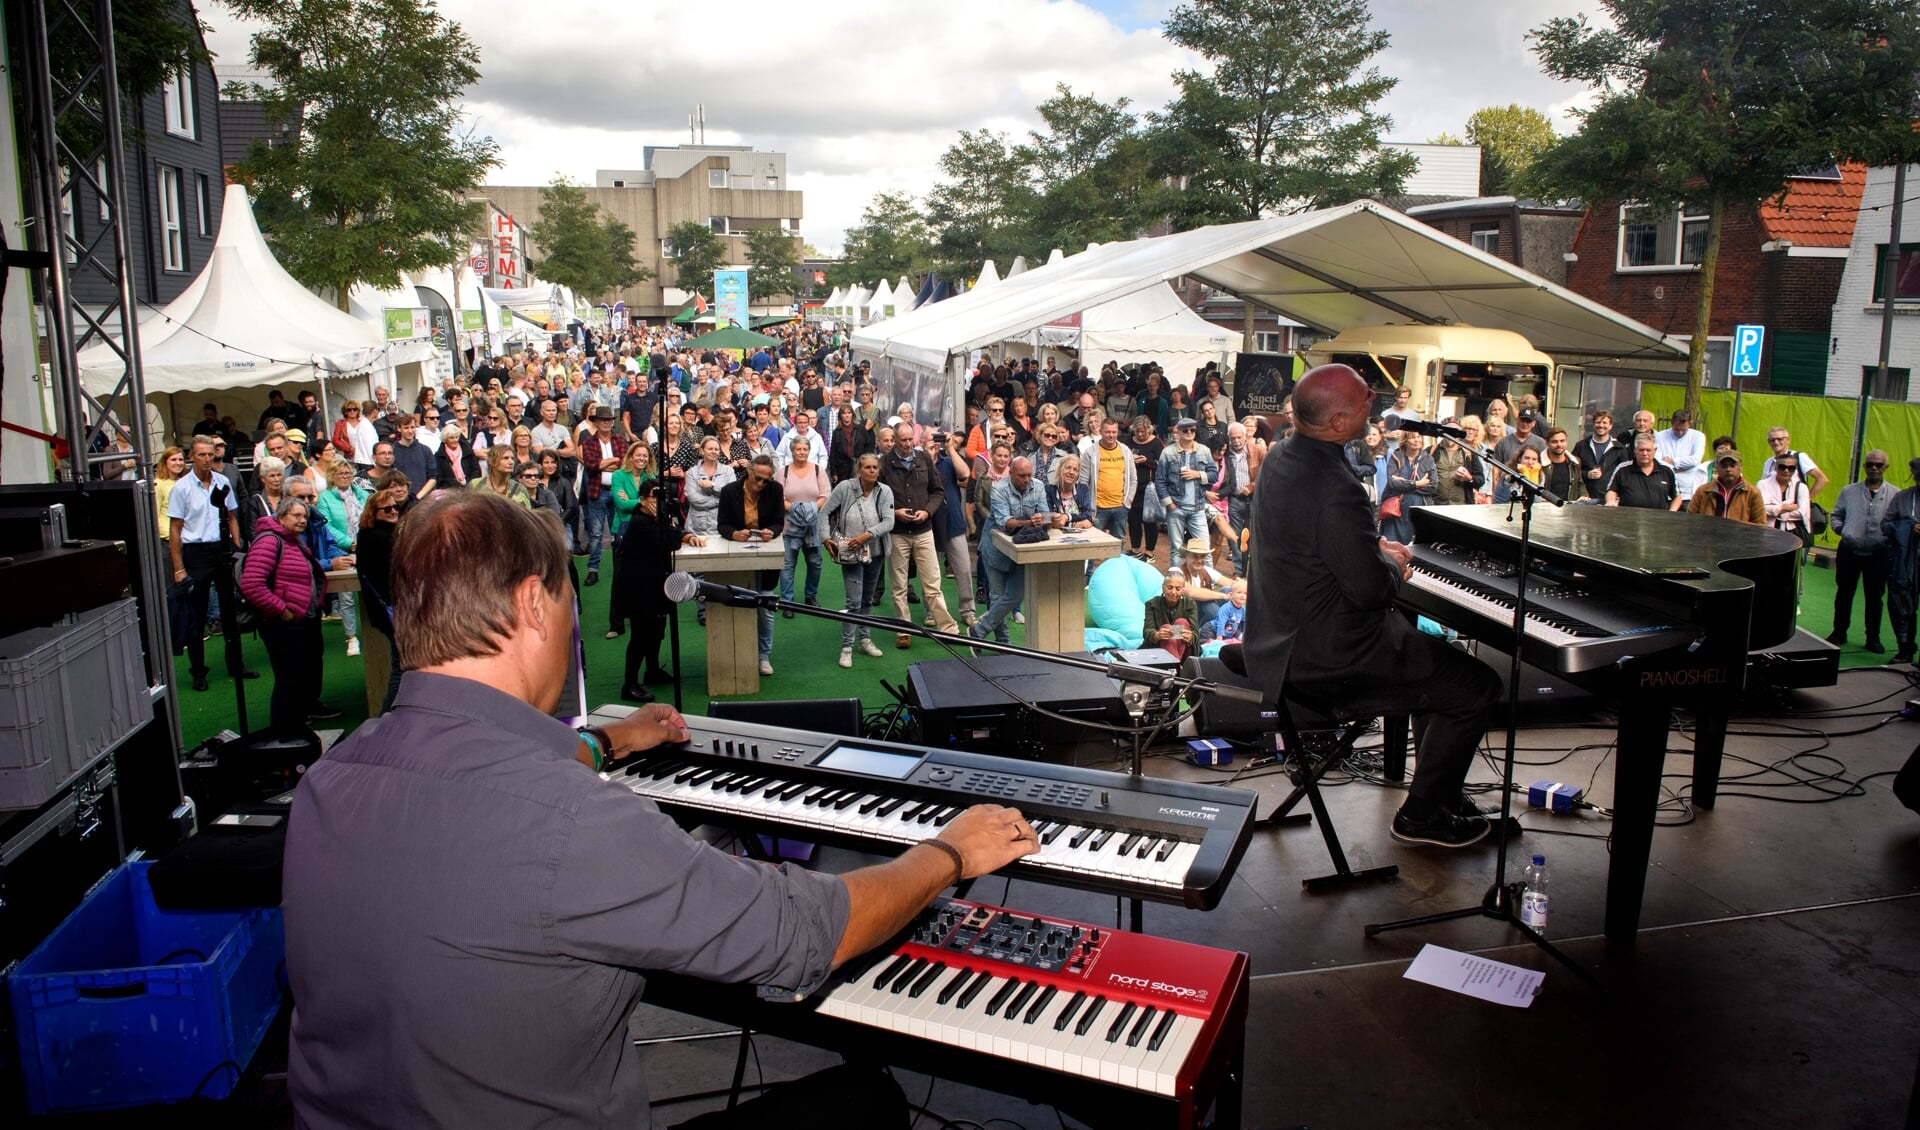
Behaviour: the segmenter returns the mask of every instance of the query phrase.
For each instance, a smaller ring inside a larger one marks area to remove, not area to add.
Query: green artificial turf
[[[837,667],[840,625],[822,618],[776,619],[772,677],[763,678],[759,699],[778,700],[859,697],[865,710],[879,709],[893,700],[881,683],[905,692],[908,666],[915,661],[949,658],[948,653],[930,641],[916,639],[909,650],[896,649],[892,636],[875,636],[884,653],[879,659],[856,653],[852,670]],[[603,575],[602,583],[582,590],[582,628],[587,669],[587,695],[590,706],[618,701],[627,637],[606,640],[610,586]],[[209,641],[210,691],[194,693],[184,657],[175,661],[183,740],[188,750],[223,728],[238,728],[233,686],[221,670],[218,643]],[[316,725],[349,731],[367,717],[361,660],[345,656],[341,624],[329,620],[322,626],[326,644],[322,699],[342,711],[342,718]],[[679,608],[683,710],[704,715],[707,707],[704,630],[697,625],[692,604]],[[1804,572],[1799,624],[1820,637],[1832,631],[1833,571],[1810,565]],[[247,682],[249,721],[253,729],[265,726],[273,676],[258,638],[249,637],[244,645],[248,664],[263,677]],[[1856,597],[1853,623],[1841,659],[1843,667],[1875,666],[1892,658],[1864,651],[1864,595]],[[833,609],[844,602],[839,566],[828,560],[819,590],[820,604]],[[959,613],[952,579],[944,582],[950,612]],[[662,701],[671,701],[671,683],[650,687]],[[1010,624],[1014,644],[1024,644],[1024,627]],[[883,597],[876,615],[891,616],[891,600]],[[924,605],[909,605],[915,616],[924,620]],[[1892,632],[1882,629],[1883,643],[1893,648]]]

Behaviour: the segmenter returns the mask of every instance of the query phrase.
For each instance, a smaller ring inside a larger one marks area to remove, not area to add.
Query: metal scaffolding
[[[135,305],[130,274],[124,192],[123,114],[115,59],[111,0],[30,0],[9,5],[10,21],[19,21],[25,76],[24,150],[29,168],[31,223],[27,226],[35,248],[51,253],[40,273],[53,386],[58,396],[61,432],[70,446],[68,475],[90,479],[99,464],[127,459],[130,453],[99,449],[116,436],[126,438],[143,476],[152,473],[153,455],[148,434]],[[121,358],[124,368],[112,392],[100,399],[90,393],[80,378],[77,355],[94,344],[104,344]],[[76,192],[83,183],[93,190],[105,217],[88,225],[91,239],[79,239],[65,218],[78,212]],[[74,296],[73,279],[86,270],[106,281],[113,297],[95,313],[87,311]],[[52,59],[84,59],[77,74],[57,74]],[[109,408],[124,398],[129,420],[119,420]]]

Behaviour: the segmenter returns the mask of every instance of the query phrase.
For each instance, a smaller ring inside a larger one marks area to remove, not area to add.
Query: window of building
[[[724,216],[710,216],[709,221],[709,227],[715,234],[724,235],[728,234],[728,219]]]
[[[1667,210],[1638,208],[1632,205],[1621,205],[1618,265],[1620,269],[1664,269],[1697,267],[1704,258],[1709,216],[1703,212],[1686,209]]]
[[[708,170],[709,188],[722,189],[729,187],[727,170],[719,168],[712,168]]]
[[[1896,302],[1920,301],[1920,244],[1902,243],[1894,273],[1894,292]],[[1882,302],[1885,282],[1885,271],[1884,267],[1887,244],[1880,244],[1876,246],[1873,293],[1873,303]]]
[[[1909,396],[1909,369],[1905,367],[1888,367],[1884,381],[1882,380],[1877,366],[1863,366],[1863,386],[1868,388],[1869,394],[1873,399],[1897,401],[1906,401]]]
[[[189,138],[196,137],[196,131],[192,70],[182,70],[167,79],[162,88],[166,130],[169,134]]]
[[[158,176],[159,215],[162,238],[163,269],[169,272],[181,272],[187,269],[182,221],[184,209],[180,171],[172,167],[160,166]]]
[[[765,187],[770,190],[775,190],[779,188],[779,182],[777,177],[769,176],[766,179]]]
[[[104,222],[110,221],[112,217],[111,206],[111,190],[107,161],[103,158],[97,161],[95,169],[97,205],[98,218]]]
[[[1499,253],[1499,228],[1497,227],[1476,228],[1471,231],[1470,244],[1476,249],[1496,257]]]
[[[667,259],[677,258],[675,249],[670,240],[662,238],[660,245],[662,258]]]
[[[79,238],[79,229],[75,207],[75,197],[78,187],[73,181],[71,170],[66,166],[61,166],[59,182],[63,189],[59,196],[62,230],[64,234],[63,251],[66,262],[73,263],[77,261],[76,249]]]
[[[211,234],[210,184],[208,176],[204,174],[195,174],[195,204],[198,234],[204,237]]]
[[[1256,352],[1265,353],[1278,353],[1282,351],[1281,334],[1277,332],[1267,331],[1257,331],[1254,336]]]

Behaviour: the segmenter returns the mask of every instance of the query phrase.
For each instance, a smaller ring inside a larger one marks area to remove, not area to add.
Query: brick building
[[[1768,330],[1759,377],[1745,380],[1743,388],[1815,393],[1825,390],[1832,308],[1845,264],[1865,180],[1864,166],[1843,164],[1793,179],[1780,200],[1732,208],[1724,220],[1709,332],[1707,386],[1728,387],[1728,359],[1735,325],[1760,324]],[[1698,296],[1699,263],[1705,247],[1707,216],[1680,209],[1653,213],[1616,200],[1590,208],[1573,241],[1564,284],[1574,291],[1681,340],[1691,335]]]
[[[1504,195],[1412,205],[1403,209],[1406,215],[1472,246],[1558,284],[1565,285],[1567,269],[1566,255],[1579,229],[1584,211],[1580,205],[1552,204]]]

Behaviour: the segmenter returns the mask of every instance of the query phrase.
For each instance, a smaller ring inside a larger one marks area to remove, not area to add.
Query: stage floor
[[[1609,954],[1601,936],[1607,855],[1605,819],[1526,813],[1515,857],[1545,853],[1554,872],[1550,937],[1607,982],[1597,993],[1501,924],[1477,918],[1366,939],[1363,925],[1472,904],[1485,893],[1495,864],[1492,843],[1459,851],[1400,847],[1385,833],[1399,791],[1359,780],[1325,792],[1353,867],[1399,863],[1400,877],[1319,896],[1303,893],[1299,881],[1330,869],[1317,827],[1257,833],[1224,901],[1211,913],[1149,904],[1145,930],[1251,955],[1247,1127],[1889,1127],[1904,1120],[1920,1052],[1920,817],[1897,804],[1887,775],[1864,783],[1856,795],[1813,804],[1862,776],[1899,769],[1920,739],[1920,724],[1897,719],[1873,729],[1915,692],[1903,673],[1849,671],[1837,687],[1795,695],[1789,712],[1735,719],[1718,808],[1695,812],[1673,798],[1656,833],[1637,953]],[[1543,778],[1590,786],[1587,798],[1604,807],[1611,798],[1611,721],[1598,718],[1531,725],[1520,733],[1521,784]],[[1529,1010],[1504,1009],[1402,979],[1405,965],[1429,942],[1545,971],[1545,985]],[[910,1100],[962,1125],[1058,1127],[1053,1109],[946,1081],[901,1073]],[[649,1047],[649,1081],[656,1101],[727,1087],[738,1041],[715,1039]],[[1117,921],[1113,898],[988,878],[974,885],[972,899],[1103,924]],[[791,1079],[834,1061],[816,1050],[758,1036],[746,1078]],[[718,1030],[708,1022],[644,1007],[633,1019],[636,1038]],[[1267,810],[1288,792],[1285,776],[1254,770],[1231,782],[1261,791]],[[1683,790],[1691,771],[1686,733],[1671,737],[1667,787]],[[1157,757],[1149,773],[1222,782],[1228,775]],[[700,1099],[656,1108],[656,1124],[669,1126],[721,1101]],[[859,865],[861,856],[826,850],[815,863],[836,870]],[[1838,777],[1814,786],[1759,769],[1800,754],[1786,769],[1799,778]],[[1485,757],[1473,781],[1498,779]],[[1490,735],[1489,758],[1505,739]]]

